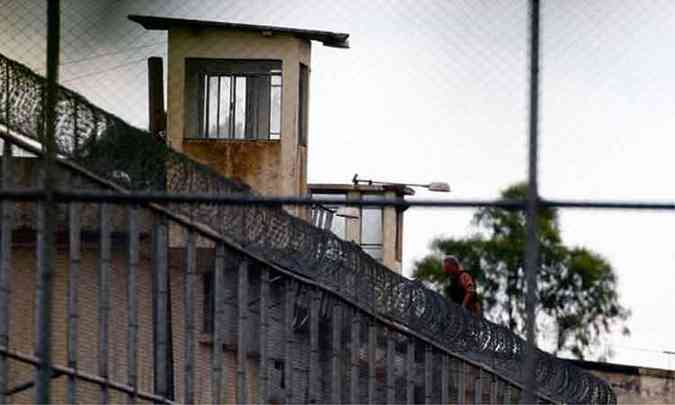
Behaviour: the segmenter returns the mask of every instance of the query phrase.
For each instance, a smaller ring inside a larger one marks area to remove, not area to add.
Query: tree
[[[610,263],[600,255],[584,247],[567,247],[561,241],[557,210],[553,208],[544,208],[539,211],[537,222],[540,247],[540,269],[538,275],[538,286],[537,329],[549,335],[555,346],[555,352],[568,351],[578,358],[583,359],[604,334],[623,324],[631,313],[618,302],[616,275]],[[524,336],[525,330],[525,304],[524,249],[526,242],[526,219],[523,211],[497,208],[481,208],[474,214],[472,222],[476,232],[465,238],[435,238],[431,244],[431,253],[414,264],[413,276],[448,297],[450,280],[441,269],[442,256],[453,255],[458,257],[466,270],[476,278],[480,300],[486,317]],[[527,195],[527,184],[519,183],[508,188],[500,194],[503,199],[525,199]],[[624,327],[623,334],[629,334],[628,329]]]

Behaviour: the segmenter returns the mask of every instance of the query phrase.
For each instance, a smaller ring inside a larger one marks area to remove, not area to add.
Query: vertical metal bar
[[[351,376],[350,380],[351,384],[350,391],[352,404],[360,403],[359,398],[359,384],[360,338],[360,316],[356,309],[352,314],[351,337]]]
[[[215,138],[219,138],[220,136],[220,114],[221,86],[221,76],[218,76],[218,80],[217,84],[218,88],[217,91],[217,102],[216,123],[216,134]]]
[[[11,288],[10,282],[11,278],[13,217],[14,203],[9,200],[1,200],[0,205],[1,230],[0,239],[0,345],[7,349],[9,348],[9,311]],[[6,139],[3,146],[2,167],[2,188],[7,189],[12,187],[13,180],[12,165],[12,146]],[[8,384],[8,365],[6,353],[0,354],[0,403],[6,403],[5,394]],[[6,74],[9,75],[9,64],[7,61]],[[5,97],[9,98],[9,92]]]
[[[168,327],[169,323],[168,300],[168,264],[167,260],[168,234],[166,219],[158,215],[153,226],[154,230],[154,246],[153,259],[157,290],[156,303],[157,312],[156,315],[156,367],[155,371],[156,391],[157,395],[164,397],[169,397],[168,367],[169,369],[168,352]]]
[[[340,355],[341,347],[342,317],[341,304],[336,301],[333,306],[332,321],[332,383],[331,392],[332,396],[331,401],[334,404],[341,403],[341,379]]]
[[[130,403],[136,403],[136,392],[138,389],[138,369],[137,362],[138,352],[137,348],[138,334],[138,316],[137,293],[137,278],[139,258],[139,240],[138,217],[138,206],[131,205],[128,209],[128,261],[127,284],[127,293],[128,331],[127,342],[128,346],[127,353],[127,376],[128,384],[134,389],[134,393],[129,395],[128,399]]]
[[[527,286],[526,299],[526,324],[528,348],[527,347],[525,368],[526,378],[525,391],[520,403],[535,403],[536,377],[536,332],[535,327],[536,317],[535,313],[539,247],[536,221],[538,210],[539,197],[538,190],[538,115],[539,59],[539,0],[531,0],[530,63],[530,101],[529,132],[529,156],[528,179],[527,212],[526,210],[527,227],[526,264],[525,269]]]
[[[267,402],[269,396],[268,389],[269,376],[268,363],[268,341],[269,319],[269,307],[270,303],[269,296],[270,289],[269,272],[266,268],[261,270],[260,299],[260,339],[259,343],[260,347],[259,392],[259,396],[256,402],[261,403]]]
[[[449,400],[449,359],[447,353],[442,353],[441,376],[441,404],[448,404]]]
[[[457,384],[458,390],[458,401],[461,405],[466,403],[466,369],[468,365],[466,362],[460,360],[458,372],[459,372]]]
[[[507,383],[505,384],[504,393],[504,399],[503,403],[506,404],[510,404],[512,401],[512,388],[511,384]]]
[[[319,403],[319,319],[320,297],[320,291],[315,289],[311,291],[310,324],[310,352],[309,375],[309,397],[308,399],[310,403]]]
[[[247,403],[247,338],[246,334],[247,330],[249,306],[248,305],[248,262],[243,258],[238,268],[238,312],[239,317],[238,322],[237,364],[237,404]]]
[[[414,379],[415,363],[415,349],[414,342],[412,337],[408,337],[407,345],[406,364],[406,401],[409,405],[414,403],[414,389],[415,383]]]
[[[205,110],[205,121],[204,138],[210,138],[209,134],[210,104],[210,76],[205,74],[206,95],[204,108]]]
[[[395,397],[394,383],[395,381],[395,344],[392,330],[387,330],[386,365],[386,402],[390,404],[394,403]]]
[[[496,375],[492,373],[491,372],[490,379],[490,403],[492,404],[496,404],[497,402],[498,396],[499,380],[498,380]]]
[[[224,279],[224,264],[225,248],[224,243],[219,241],[216,245],[216,251],[214,275],[214,285],[213,287],[215,304],[213,345],[212,364],[212,380],[211,384],[212,392],[212,403],[218,404],[222,403],[223,385],[223,346],[225,314]]]
[[[109,388],[107,384],[109,377],[109,352],[111,301],[111,249],[110,208],[109,204],[104,203],[99,205],[99,229],[100,233],[98,267],[97,309],[98,319],[98,374],[107,382],[101,385],[101,403],[107,404],[109,400]]]
[[[482,368],[478,368],[478,376],[477,378],[474,382],[474,388],[475,392],[474,401],[475,404],[481,404],[482,402],[482,398],[483,380],[483,370]]]
[[[67,297],[68,325],[67,345],[68,359],[68,367],[77,370],[77,359],[78,337],[77,331],[78,325],[78,285],[81,256],[81,225],[80,210],[81,204],[76,202],[69,203],[69,265]],[[68,377],[68,382],[67,403],[76,403],[76,378],[72,375]],[[73,187],[78,188],[78,182],[76,177],[73,182]]]
[[[55,183],[55,174],[52,168],[56,155],[56,144],[55,140],[56,126],[56,107],[58,87],[58,77],[60,34],[60,0],[47,1],[47,46],[46,69],[47,73],[45,105],[43,110],[45,114],[45,131],[42,144],[46,152],[44,156],[44,186],[47,197],[43,204],[39,204],[38,250],[39,265],[38,272],[38,283],[36,301],[36,356],[39,361],[35,379],[36,383],[35,398],[36,403],[50,403],[50,395],[49,384],[52,373],[51,366],[51,328],[52,280],[55,255],[55,235],[57,207],[53,195],[53,190]]]
[[[195,263],[195,247],[194,234],[191,228],[186,228],[186,260],[185,273],[184,296],[185,337],[184,364],[184,404],[194,404],[194,348],[195,338],[194,315],[195,308],[194,301],[194,291],[196,278]]]
[[[371,319],[369,323],[368,344],[368,366],[369,370],[368,389],[368,404],[375,404],[376,386],[377,383],[376,378],[376,360],[377,338],[377,327],[374,321]]]
[[[426,343],[425,348],[425,404],[431,404],[432,386],[432,355],[433,357],[432,347]]]
[[[284,358],[285,392],[286,390],[286,401],[290,404],[294,402],[293,381],[293,358],[294,332],[292,318],[293,320],[294,300],[294,283],[292,279],[288,279],[285,284],[285,335]]]

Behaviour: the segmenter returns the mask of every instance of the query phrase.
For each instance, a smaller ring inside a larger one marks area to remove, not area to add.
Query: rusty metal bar
[[[195,308],[194,302],[196,296],[194,291],[197,277],[195,266],[195,235],[191,228],[186,228],[185,237],[186,260],[185,271],[184,300],[185,333],[184,364],[184,404],[194,404],[195,358],[194,352],[195,336],[194,314]]]
[[[377,383],[376,376],[376,360],[377,338],[377,326],[375,322],[371,320],[369,323],[368,338],[368,404],[374,404],[376,400],[376,387]]]
[[[409,337],[407,341],[406,350],[406,400],[407,404],[414,404],[414,389],[415,383],[414,379],[415,361],[415,352],[414,341],[412,337]]]
[[[285,324],[284,367],[286,401],[290,404],[294,402],[293,377],[293,357],[294,335],[293,325],[294,299],[294,292],[295,282],[291,279],[287,279],[285,285],[285,314],[284,318]]]
[[[138,207],[133,205],[128,207],[128,246],[127,301],[128,323],[127,343],[128,347],[127,352],[127,375],[128,385],[133,388],[133,392],[128,395],[128,401],[135,404],[138,390],[138,365],[137,361],[138,355],[138,311],[137,286],[139,255]]]
[[[109,357],[110,324],[111,308],[111,235],[110,210],[111,208],[109,204],[101,204],[99,207],[99,229],[100,233],[98,265],[97,311],[98,319],[98,374],[107,382],[109,379]],[[100,399],[101,403],[106,404],[109,402],[109,395],[108,384],[101,384],[101,394]]]
[[[395,378],[395,342],[393,336],[393,332],[390,328],[385,332],[387,333],[386,346],[386,402],[390,404],[394,403],[395,399],[395,392],[394,388]]]
[[[38,230],[39,249],[38,280],[36,302],[36,356],[40,359],[35,378],[36,383],[35,398],[35,403],[50,403],[50,382],[52,374],[51,351],[52,321],[51,317],[52,299],[52,279],[54,271],[56,250],[55,243],[56,218],[57,208],[53,193],[56,183],[55,165],[56,155],[56,106],[58,98],[58,84],[60,41],[60,0],[47,1],[47,42],[46,65],[46,92],[44,99],[44,133],[42,139],[42,145],[46,152],[43,159],[44,187],[46,195],[45,203],[39,205],[40,226]]]
[[[260,314],[260,338],[259,342],[260,358],[259,383],[259,396],[255,402],[262,403],[267,402],[269,395],[269,381],[268,358],[268,342],[269,320],[270,291],[269,270],[264,267],[261,271],[260,296],[259,308]]]
[[[225,246],[223,242],[218,242],[216,246],[216,251],[214,275],[214,284],[213,289],[215,305],[213,336],[212,371],[211,380],[212,395],[211,402],[217,404],[222,403],[223,385],[223,347],[225,315],[225,301],[224,292],[225,288],[224,275]]]
[[[432,355],[433,357],[432,348],[430,345],[425,345],[425,380],[424,384],[425,388],[425,404],[431,404],[432,398],[431,399],[432,393]]]
[[[69,205],[69,265],[67,295],[67,330],[67,347],[68,367],[77,370],[78,366],[77,361],[78,335],[77,331],[78,327],[78,290],[81,255],[81,220],[80,216],[81,204],[74,202]],[[77,391],[76,378],[73,376],[68,376],[67,403],[76,403],[77,399]],[[79,182],[76,177],[73,181],[73,186],[77,187]]]
[[[342,315],[342,309],[338,300],[334,302],[332,317],[332,373],[331,402],[334,404],[342,403],[341,396],[341,392],[342,388],[341,383],[342,381],[341,374],[340,355],[341,349]]]
[[[359,364],[360,358],[359,354],[360,350],[360,317],[357,311],[355,309],[352,313],[351,338],[351,375],[350,379],[351,385],[350,389],[351,403],[355,404],[360,402],[359,399]]]
[[[11,264],[14,201],[2,200],[0,204],[1,233],[0,238],[0,346],[9,347],[9,330],[10,314],[9,310],[11,290]],[[9,142],[5,141],[3,146],[2,167],[2,188],[10,187],[13,182],[12,146]],[[8,382],[8,363],[7,358],[3,353],[0,357],[0,403],[6,403],[5,398]],[[7,66],[6,76],[8,77],[9,73],[9,67]],[[9,99],[9,93],[5,96]]]
[[[238,267],[238,328],[237,357],[237,392],[236,401],[240,404],[247,403],[247,382],[248,378],[247,373],[247,334],[248,314],[249,310],[248,303],[248,262],[242,259]]]
[[[309,397],[308,399],[310,403],[318,403],[320,399],[319,396],[319,340],[319,315],[321,292],[315,289],[311,289],[311,296],[310,319],[310,349],[309,372]]]

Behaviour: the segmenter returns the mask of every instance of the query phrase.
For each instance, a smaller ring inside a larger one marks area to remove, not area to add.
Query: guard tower
[[[307,169],[309,78],[312,40],[321,41],[325,46],[348,48],[348,34],[309,30],[220,22],[132,15],[130,19],[150,30],[168,30],[167,139],[172,147],[213,168],[225,176],[243,181],[264,195],[302,195],[307,193]]]

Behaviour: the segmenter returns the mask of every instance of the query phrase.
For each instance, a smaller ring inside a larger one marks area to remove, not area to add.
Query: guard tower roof
[[[167,30],[178,27],[205,28],[211,28],[232,31],[246,31],[266,33],[283,33],[292,34],[301,39],[320,41],[325,46],[340,48],[349,48],[348,38],[350,34],[325,31],[291,28],[272,26],[246,24],[216,21],[198,20],[152,16],[136,15],[129,15],[128,18],[149,30]]]

